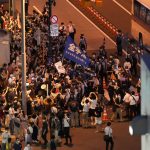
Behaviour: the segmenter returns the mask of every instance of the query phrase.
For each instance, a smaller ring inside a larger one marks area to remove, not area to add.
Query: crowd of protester
[[[46,4],[43,11],[43,16],[33,11],[33,16],[26,16],[26,51],[27,73],[26,71],[27,81],[26,88],[27,112],[23,112],[22,108],[21,95],[22,97],[21,80],[22,67],[21,60],[21,31],[16,20],[6,23],[7,26],[11,35],[10,52],[10,64],[4,64],[0,69],[0,129],[5,128],[5,130],[2,134],[2,150],[9,149],[22,150],[22,141],[24,141],[27,150],[31,147],[31,144],[37,144],[42,143],[42,146],[46,146],[48,143],[47,135],[50,128],[51,139],[49,143],[52,149],[55,150],[56,146],[60,146],[64,136],[66,145],[73,143],[69,128],[76,128],[80,127],[87,128],[96,126],[96,132],[100,132],[101,130],[100,126],[103,122],[102,118],[103,110],[108,107],[112,108],[112,112],[109,116],[111,121],[116,121],[119,113],[119,121],[130,120],[140,113],[140,78],[137,82],[138,74],[137,57],[135,52],[120,59],[120,56],[116,54],[110,55],[105,48],[105,41],[100,47],[98,51],[90,56],[90,64],[88,68],[85,68],[73,62],[63,58],[63,52],[65,45],[65,40],[68,35],[74,39],[76,33],[75,24],[74,26],[71,20],[68,25],[62,22],[59,28],[60,35],[51,39],[52,43],[52,50],[50,55],[48,51],[49,40],[48,29],[48,5]],[[86,54],[87,45],[86,38],[81,33],[79,46]],[[65,69],[65,74],[59,74],[54,64],[63,59],[63,65]],[[16,135],[16,140],[12,146],[10,135]],[[10,18],[7,11],[3,14],[4,18]]]

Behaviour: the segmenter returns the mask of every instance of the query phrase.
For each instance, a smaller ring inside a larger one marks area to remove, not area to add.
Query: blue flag
[[[70,36],[68,36],[65,47],[64,53],[64,57],[77,63],[85,67],[89,67],[88,66],[90,62],[89,58],[87,57],[85,53],[80,50],[76,43],[72,40]]]

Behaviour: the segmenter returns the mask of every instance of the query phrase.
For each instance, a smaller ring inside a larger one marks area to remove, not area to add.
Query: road
[[[58,147],[58,150],[105,150],[105,143],[103,140],[103,133],[95,133],[95,129],[87,129],[77,128],[73,128],[72,130],[71,128],[71,133],[73,141],[73,146],[71,147],[66,146],[62,144],[62,147]],[[140,138],[138,137],[133,137],[129,136],[128,129],[129,122],[121,123],[115,122],[117,123],[112,123],[113,132],[114,140],[114,150],[140,150]],[[34,149],[32,150],[41,150],[41,147],[34,147]],[[63,138],[63,143],[65,142]]]
[[[96,6],[98,11],[114,25],[119,29],[120,29],[125,33],[131,33],[131,25],[132,15],[128,13],[131,12],[132,8],[132,0],[103,0],[102,4],[100,5],[94,4],[92,4]]]
[[[104,37],[106,38],[106,49],[111,49],[113,53],[115,49],[115,44],[108,38],[98,29],[91,23],[82,15],[65,0],[57,0],[57,5],[53,9],[53,15],[57,15],[59,19],[59,23],[64,21],[66,25],[71,19],[75,25],[77,30],[77,34],[75,39],[78,44],[79,38],[80,33],[84,33],[87,38],[88,44],[88,50],[91,51],[98,49],[98,48],[101,44]],[[104,150],[105,148],[105,144],[103,140],[103,133],[95,133],[95,129],[90,129],[74,128],[70,130],[73,138],[73,147],[69,147],[62,145],[63,146],[57,149],[59,150]],[[122,123],[116,122],[112,124],[115,145],[114,146],[114,150],[140,150],[140,137],[131,137],[128,132],[128,130],[129,122],[124,122]],[[45,0],[42,0],[41,4],[41,0],[30,0],[30,6],[29,13],[32,13],[32,8],[34,4],[41,12],[44,5]],[[20,10],[19,5],[20,7],[20,0],[16,0],[17,2],[17,9]],[[39,150],[42,148],[40,147],[33,147],[33,150]],[[64,144],[64,139],[63,142]]]

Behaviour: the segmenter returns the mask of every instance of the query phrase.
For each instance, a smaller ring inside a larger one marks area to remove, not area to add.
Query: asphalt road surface
[[[72,130],[71,128],[71,133],[73,142],[73,146],[72,147],[63,145],[65,141],[66,140],[62,139],[62,146],[57,148],[59,149],[57,150],[105,150],[105,143],[103,140],[103,132],[97,133],[95,133],[95,129],[87,129],[77,128],[73,128]],[[141,149],[140,144],[140,138],[138,137],[131,137],[128,132],[128,127],[129,123],[127,122],[122,123],[116,122],[117,123],[112,123],[113,134],[114,142],[114,150],[139,150]],[[34,145],[33,150],[39,150],[43,148],[39,147],[35,146]],[[103,126],[105,126],[104,124]]]
[[[100,13],[101,14],[106,18],[107,18],[109,22],[110,22],[114,25],[119,29],[120,29],[125,33],[131,33],[131,26],[132,14],[129,14],[130,11],[131,13],[132,7],[132,0],[102,0],[102,1],[101,5],[98,5],[93,3],[93,7],[94,5],[98,8],[97,9]]]

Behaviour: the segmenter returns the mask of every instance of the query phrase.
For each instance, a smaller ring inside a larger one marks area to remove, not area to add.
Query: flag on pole
[[[90,61],[87,55],[82,51],[80,49],[77,45],[71,38],[72,37],[68,36],[65,47],[64,53],[64,57],[77,63],[78,64],[79,64],[85,67],[89,67],[88,66],[90,62]]]

